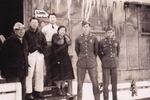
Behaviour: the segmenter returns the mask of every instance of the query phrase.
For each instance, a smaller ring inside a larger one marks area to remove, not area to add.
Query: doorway
[[[0,34],[3,34],[6,38],[10,36],[13,31],[13,26],[15,23],[16,22],[23,22],[23,0],[0,0]]]

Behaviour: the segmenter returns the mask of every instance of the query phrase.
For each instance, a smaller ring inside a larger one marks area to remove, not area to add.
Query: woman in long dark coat
[[[65,81],[66,81],[74,79],[74,75],[71,61],[70,57],[68,53],[68,47],[71,43],[71,41],[68,35],[66,35],[66,32],[67,30],[65,26],[60,26],[58,29],[57,33],[52,36],[52,48],[51,46],[52,53],[51,58],[52,56],[51,61],[51,67],[52,81],[56,82],[57,86],[59,90],[59,95],[65,95],[64,91]]]

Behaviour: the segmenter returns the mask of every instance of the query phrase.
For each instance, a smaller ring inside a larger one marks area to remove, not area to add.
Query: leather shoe
[[[26,94],[25,98],[27,98],[24,100],[34,100],[34,98],[32,94]]]
[[[59,96],[63,96],[63,93],[61,89],[59,88],[58,87],[57,94]]]
[[[34,98],[39,99],[44,99],[46,97],[41,93],[43,92],[35,92],[34,94]]]

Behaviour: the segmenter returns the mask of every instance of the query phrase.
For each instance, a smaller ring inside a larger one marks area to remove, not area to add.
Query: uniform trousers
[[[78,85],[77,96],[77,100],[82,100],[82,92],[83,84],[85,77],[86,71],[88,71],[92,84],[93,88],[93,92],[95,100],[100,100],[100,95],[98,85],[98,77],[97,68],[96,67],[94,68],[83,68],[77,67],[77,75]]]
[[[109,100],[109,92],[108,87],[110,78],[111,78],[112,90],[113,100],[117,100],[117,68],[105,68],[101,69],[103,70],[102,74],[103,72],[103,82],[104,86],[103,91],[104,100]]]
[[[28,62],[30,66],[29,68],[28,66],[28,76],[26,78],[26,93],[32,93],[33,91],[33,87],[34,85],[34,90],[38,92],[42,92],[44,87],[44,71],[43,73],[44,65],[44,56],[43,54],[38,52],[39,51],[35,51],[35,52],[29,54],[28,57]],[[32,81],[33,79],[33,75],[35,79],[35,80],[34,84],[35,83],[33,86],[33,81]]]

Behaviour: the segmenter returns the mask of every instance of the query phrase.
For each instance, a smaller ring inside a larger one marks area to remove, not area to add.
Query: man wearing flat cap
[[[112,88],[113,100],[117,100],[117,74],[118,60],[120,48],[119,43],[115,38],[114,29],[110,26],[109,26],[105,29],[106,33],[106,38],[102,39],[99,43],[98,54],[101,60],[102,64],[103,81],[104,86],[103,89],[104,100],[109,100],[109,92],[108,88],[110,77],[111,79]]]
[[[78,85],[77,96],[77,100],[82,100],[82,90],[83,84],[85,77],[86,72],[88,72],[91,80],[92,82],[93,88],[93,92],[95,100],[100,100],[100,95],[98,87],[98,81],[97,64],[96,58],[97,56],[98,46],[98,42],[96,37],[91,33],[90,32],[90,23],[85,21],[82,22],[83,33],[76,39],[75,44],[75,50],[78,57],[77,66],[77,77]]]
[[[1,50],[1,63],[0,63],[2,74],[2,76],[4,79],[5,77],[7,82],[21,82],[22,86],[22,100],[25,100],[25,78],[27,75],[28,63],[26,57],[27,59],[26,52],[26,42],[27,41],[23,40],[23,37],[25,33],[25,27],[22,23],[18,22],[16,23],[15,24],[13,28],[14,32],[4,43]]]

